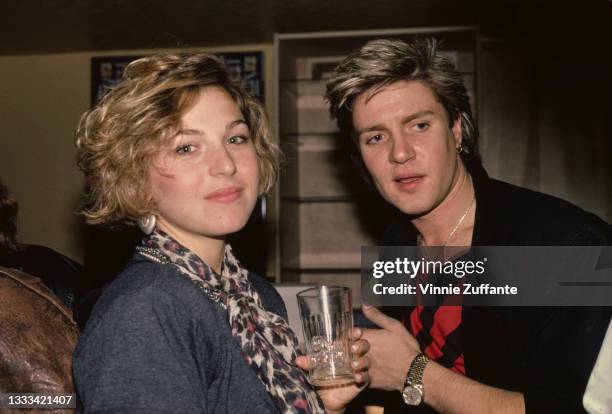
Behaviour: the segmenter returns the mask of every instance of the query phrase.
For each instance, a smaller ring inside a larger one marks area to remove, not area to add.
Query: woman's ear
[[[462,115],[463,114],[459,113],[456,120],[454,121],[451,129],[452,131],[456,146],[457,147],[461,146],[462,142],[462,132],[461,121]]]

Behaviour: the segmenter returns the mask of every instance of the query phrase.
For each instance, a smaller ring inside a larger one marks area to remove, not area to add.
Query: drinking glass
[[[311,363],[309,374],[311,382],[316,386],[321,387],[342,385],[353,382],[353,373],[350,365],[351,361],[350,345],[351,341],[351,330],[353,326],[352,299],[351,291],[348,287],[330,286],[323,285],[297,293],[297,297],[305,342],[305,349]]]

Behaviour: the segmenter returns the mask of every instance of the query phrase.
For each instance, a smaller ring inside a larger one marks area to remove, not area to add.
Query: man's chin
[[[415,219],[426,215],[433,210],[433,206],[432,206],[427,203],[394,203],[392,202],[390,203],[403,213],[407,215],[412,219]]]
[[[413,213],[409,212],[403,212],[407,215],[410,220],[414,220],[423,217],[427,215],[428,211],[423,211],[425,212],[417,212]]]

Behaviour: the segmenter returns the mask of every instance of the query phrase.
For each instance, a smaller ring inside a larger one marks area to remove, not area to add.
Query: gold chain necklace
[[[472,207],[475,203],[475,198],[474,196],[471,202],[461,217],[456,224],[445,242],[441,247],[446,247],[449,242],[456,232],[470,211]],[[417,244],[419,245],[423,245],[423,239],[420,233],[417,237]]]

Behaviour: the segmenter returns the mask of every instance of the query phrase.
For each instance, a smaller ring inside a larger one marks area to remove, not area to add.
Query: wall
[[[81,114],[88,109],[90,100],[90,57],[96,56],[148,54],[150,50],[115,51],[0,57],[0,120],[2,127],[0,134],[0,177],[15,194],[21,206],[18,223],[19,240],[24,243],[41,244],[52,248],[81,262],[84,254],[84,236],[81,217],[75,213],[79,205],[83,181],[75,165],[74,132]],[[271,97],[273,93],[272,70],[272,45],[261,44],[205,49],[209,51],[244,51],[263,50],[265,55],[266,96]]]
[[[537,54],[493,44],[483,46],[480,123],[482,136],[481,149],[491,175],[518,184],[566,198],[612,222],[612,190],[609,158],[610,150],[610,131],[604,94],[597,94],[597,78],[601,81],[603,66],[597,61],[591,66],[560,64],[549,56],[540,57],[542,48],[536,48]],[[0,57],[0,177],[15,193],[21,205],[18,227],[21,242],[47,245],[77,260],[83,260],[84,246],[82,219],[75,212],[79,204],[83,181],[75,166],[73,136],[79,117],[88,107],[90,99],[90,60],[91,56],[145,54],[146,50],[118,51]],[[215,51],[263,50],[265,54],[266,91],[268,111],[273,114],[273,49],[271,44],[258,44],[206,50]],[[545,67],[549,69],[534,73],[534,69]],[[557,116],[550,116],[551,109]]]
[[[503,42],[483,42],[480,57],[480,101],[479,122],[481,137],[479,148],[488,172],[493,177],[567,200],[611,223],[612,220],[612,151],[608,96],[600,91],[610,88],[609,70],[604,55],[593,53],[579,60],[572,60],[565,49],[560,51],[547,45]]]

